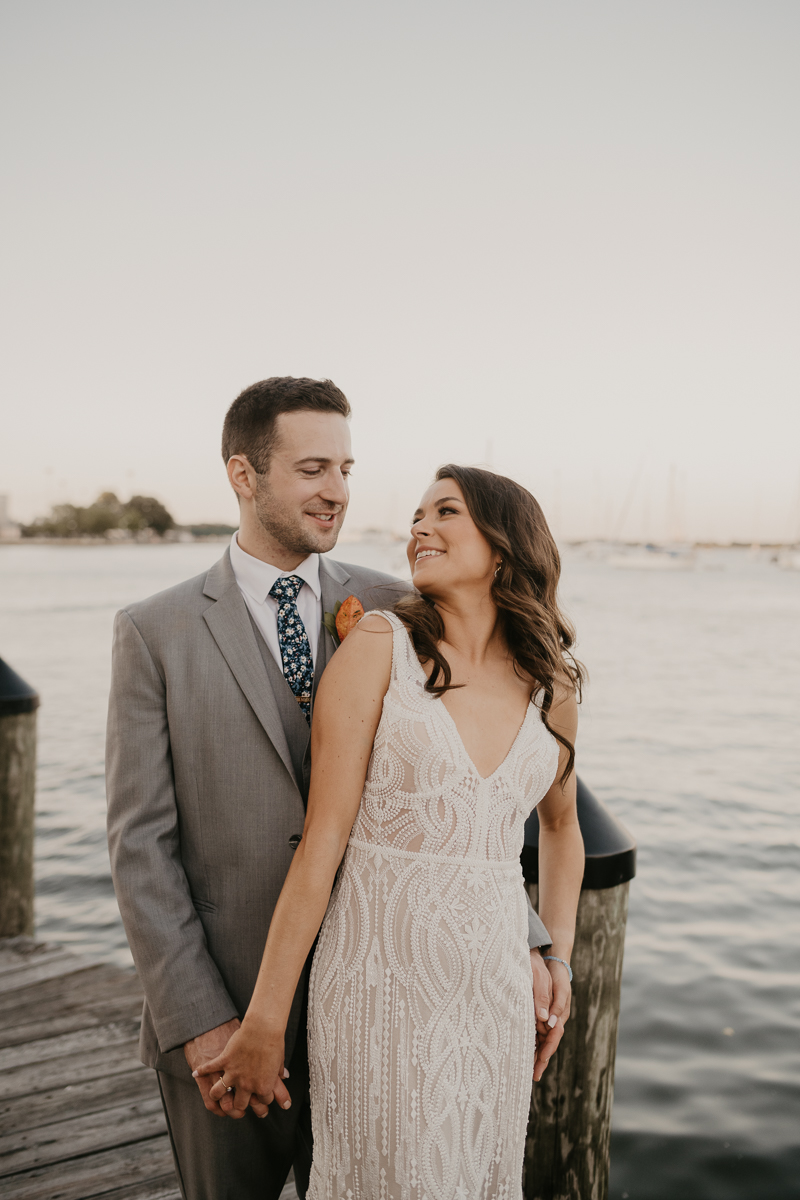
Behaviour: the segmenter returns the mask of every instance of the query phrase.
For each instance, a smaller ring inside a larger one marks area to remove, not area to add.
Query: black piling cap
[[[0,659],[0,717],[33,712],[40,705],[39,696],[4,660]]]
[[[636,872],[636,843],[625,828],[588,789],[578,777],[577,784],[577,812],[586,856],[582,889],[601,890],[617,886],[632,879]],[[535,809],[525,824],[525,837],[521,860],[524,877],[528,883],[538,883],[538,857],[539,823]]]

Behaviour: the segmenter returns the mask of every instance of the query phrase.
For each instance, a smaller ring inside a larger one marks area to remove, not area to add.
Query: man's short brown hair
[[[247,387],[231,404],[224,421],[222,439],[222,454],[225,464],[235,454],[245,455],[256,473],[265,474],[276,442],[275,425],[277,417],[283,413],[311,410],[337,413],[349,419],[351,409],[345,394],[329,380],[318,380],[302,377],[271,377]]]

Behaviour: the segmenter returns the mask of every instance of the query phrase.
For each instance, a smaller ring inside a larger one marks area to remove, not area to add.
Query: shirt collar
[[[259,603],[264,603],[277,579],[281,577],[298,576],[310,587],[318,601],[321,597],[321,587],[319,573],[319,554],[312,553],[292,571],[284,571],[245,552],[238,544],[237,534],[234,533],[231,541],[230,554],[232,568],[239,588]]]

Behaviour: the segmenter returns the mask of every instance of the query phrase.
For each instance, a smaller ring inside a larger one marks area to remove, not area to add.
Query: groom
[[[140,1048],[143,1061],[157,1071],[181,1191],[186,1200],[276,1200],[293,1166],[300,1196],[305,1196],[312,1154],[305,1028],[305,977],[298,988],[285,1038],[288,1079],[269,1110],[257,1103],[237,1120],[227,1096],[217,1105],[208,1094],[216,1076],[193,1080],[192,1069],[221,1052],[248,1007],[273,910],[302,832],[310,772],[310,722],[316,685],[336,646],[327,616],[351,594],[367,609],[390,607],[404,588],[386,574],[320,557],[335,546],[349,502],[350,445],[348,400],[332,382],[278,376],[252,385],[233,402],[225,418],[221,451],[240,507],[240,528],[222,558],[206,573],[119,612],[116,618],[107,742],[108,829],[113,879],[123,920],[145,995]],[[549,942],[544,926],[530,913],[531,947]]]

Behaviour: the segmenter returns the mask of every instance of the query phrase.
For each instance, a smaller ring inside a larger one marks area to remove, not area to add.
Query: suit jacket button
[[[288,840],[289,844],[294,851],[298,847],[302,839],[302,835],[296,834],[291,836]]]

